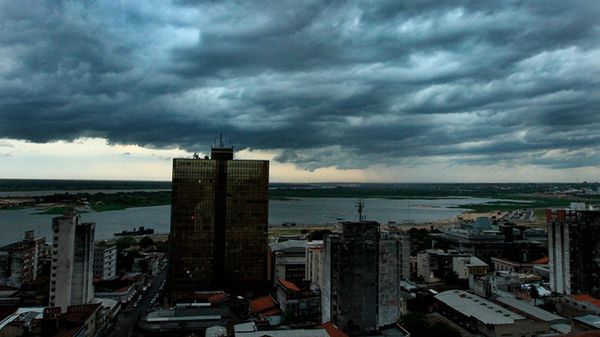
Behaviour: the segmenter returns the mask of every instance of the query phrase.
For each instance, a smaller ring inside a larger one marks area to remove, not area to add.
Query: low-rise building
[[[0,321],[0,336],[5,337],[28,335],[41,335],[41,321],[43,317],[44,309],[43,307],[20,307],[12,314]]]
[[[548,322],[532,320],[476,295],[460,290],[449,290],[436,295],[435,299],[441,304],[440,311],[446,316],[457,323],[477,331],[482,334],[489,337],[535,337],[546,333],[550,331],[550,326]]]
[[[117,267],[117,249],[116,245],[109,245],[102,243],[96,243],[94,251],[94,259],[93,266],[94,278],[104,279],[106,280],[111,279],[116,277]]]
[[[534,263],[519,262],[510,260],[509,259],[493,257],[492,262],[494,266],[494,270],[499,271],[503,271],[512,273],[531,274],[533,271]]]
[[[145,336],[192,335],[190,334],[203,335],[206,329],[213,326],[227,326],[238,319],[233,316],[230,308],[226,305],[207,303],[191,303],[187,306],[179,305],[171,309],[154,311],[149,313],[140,320],[139,326]]]
[[[489,265],[478,258],[473,256],[469,256],[467,257],[453,257],[453,270],[457,275],[459,279],[469,279],[470,276],[482,276],[487,274]]]
[[[61,307],[50,307],[20,308],[14,313],[0,322],[0,336],[5,337],[17,337],[21,336],[42,337],[95,337],[103,326],[101,306],[98,302],[97,304],[89,304],[68,306],[66,312],[61,313]]]
[[[233,328],[233,334],[230,336],[237,337],[266,337],[264,336],[273,337],[348,337],[345,333],[338,329],[335,325],[330,322],[311,328],[298,328],[294,329],[288,328],[279,330],[267,329],[269,330],[262,329],[254,322],[247,322],[234,325]]]
[[[578,332],[594,330],[600,330],[600,316],[596,315],[584,315],[582,316],[574,317],[572,326],[574,332]]]
[[[293,282],[285,280],[277,280],[277,300],[283,313],[286,323],[297,321],[312,321],[316,322],[320,321],[320,291],[317,289],[311,289],[309,282]]]
[[[512,294],[501,291],[497,293],[498,297],[494,300],[508,309],[524,316],[529,319],[546,322],[549,324],[550,330],[557,333],[567,333],[571,331],[569,319],[555,314],[533,305],[527,301],[519,299],[512,295]]]
[[[166,255],[165,253],[143,253],[141,257],[134,259],[132,267],[132,271],[135,272],[146,273],[152,276],[155,276],[159,274],[161,269],[164,267],[164,263]]]
[[[234,325],[234,337],[262,337],[266,336],[273,337],[331,337],[325,328],[307,329],[264,330],[260,330],[258,326],[253,322]]]
[[[540,285],[543,279],[538,275],[532,274],[523,274],[507,272],[495,271],[484,276],[473,278],[473,281],[469,285],[469,289],[481,296],[488,297],[498,293],[500,291],[508,292],[519,297],[527,297],[530,292],[530,287],[534,286],[537,288],[539,297],[547,297],[551,295],[550,291]]]
[[[323,246],[323,241],[291,240],[271,243],[269,246],[269,275],[271,280],[275,282],[279,279],[284,279],[292,281],[301,281],[305,279],[306,257],[307,248],[312,247]]]
[[[513,235],[514,229],[509,227],[504,231],[494,230],[485,230],[469,228],[441,228],[442,233],[431,234],[435,242],[442,242],[449,246],[454,250],[461,251],[480,258],[487,261],[490,257],[501,256],[510,258],[514,260],[521,260],[526,261],[530,259],[537,258],[546,253],[546,248],[541,244],[547,239],[540,237],[536,231],[533,237],[522,235]]]
[[[104,331],[110,331],[114,322],[117,318],[117,316],[121,310],[121,306],[120,303],[114,300],[106,298],[95,298],[93,301],[94,304],[98,302],[101,306],[101,317],[100,326],[103,327]]]
[[[249,306],[249,313],[254,316],[269,323],[269,325],[273,326],[281,324],[282,320],[282,311],[279,305],[271,295],[257,298],[250,301]]]
[[[114,300],[122,304],[129,302],[138,292],[142,290],[145,282],[145,275],[140,273],[130,273],[118,278],[114,278],[110,280],[103,280],[97,279],[94,283],[96,298],[106,298]]]
[[[470,257],[470,254],[462,253],[458,251],[452,250],[445,251],[440,249],[430,249],[417,253],[417,272],[418,278],[422,279],[425,283],[439,282],[448,272],[452,272],[454,267],[454,258],[459,257]]]
[[[572,305],[582,311],[592,313],[595,315],[600,315],[600,299],[591,296],[586,294],[577,294],[574,295],[562,297],[562,301]]]

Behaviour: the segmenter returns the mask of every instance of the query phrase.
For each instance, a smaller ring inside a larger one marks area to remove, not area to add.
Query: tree
[[[134,245],[138,242],[133,237],[127,236],[128,237],[123,237],[118,239],[116,245],[118,250],[122,251],[127,249],[133,245]]]
[[[155,244],[154,240],[150,237],[149,236],[145,236],[141,238],[139,242],[139,246],[144,249],[149,247],[155,245]]]

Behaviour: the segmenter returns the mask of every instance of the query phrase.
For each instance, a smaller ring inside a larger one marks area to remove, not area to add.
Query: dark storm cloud
[[[581,148],[592,154],[600,150],[600,4],[596,1],[493,2],[481,1],[202,1],[146,2],[0,1],[0,136],[40,142],[102,136],[112,143],[132,143],[150,147],[180,146],[191,151],[205,151],[221,127],[237,148],[278,150],[278,161],[291,162],[308,169],[334,165],[343,168],[363,168],[372,165],[415,165],[432,157],[470,165],[540,165],[555,168],[599,166],[597,158],[580,154]]]

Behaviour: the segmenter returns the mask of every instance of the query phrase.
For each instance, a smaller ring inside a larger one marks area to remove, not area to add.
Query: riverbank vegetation
[[[536,210],[536,214],[546,207],[566,207],[571,202],[585,202],[591,204],[600,204],[600,195],[594,194],[571,193],[562,191],[597,190],[597,186],[578,184],[271,184],[269,192],[269,200],[286,201],[292,202],[300,198],[351,198],[426,199],[465,198],[465,203],[456,207],[467,209],[479,213],[498,211],[508,211],[525,208]],[[40,214],[61,214],[69,207],[74,207],[79,211],[93,211],[98,212],[118,210],[136,207],[167,205],[171,203],[171,193],[168,189],[158,191],[121,191],[113,193],[79,193],[68,192],[42,196],[28,196],[23,198],[33,199]],[[114,188],[116,186],[131,186],[126,182],[92,182],[92,185],[81,183],[78,187]],[[134,183],[146,187],[166,187],[165,183],[141,182]],[[495,200],[485,203],[469,203],[466,198],[489,198]],[[35,187],[58,188],[64,183],[56,185],[39,184]]]

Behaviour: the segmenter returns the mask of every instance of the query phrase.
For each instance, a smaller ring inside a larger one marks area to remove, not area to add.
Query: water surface
[[[464,209],[452,208],[462,204],[476,204],[497,201],[496,199],[474,198],[414,199],[403,200],[370,198],[364,200],[365,206],[364,214],[368,220],[373,220],[383,223],[394,221],[398,223],[420,223],[440,220],[450,218],[462,213]],[[271,200],[269,204],[269,223],[276,226],[284,223],[309,224],[318,224],[335,223],[342,220],[353,221],[358,219],[355,199],[347,198],[300,198],[289,200]],[[148,227],[154,228],[156,233],[168,233],[170,224],[170,205],[133,208],[124,210],[101,212],[91,212],[82,214],[82,220],[96,222],[96,239],[108,239],[113,237],[113,233],[142,225]],[[51,238],[51,219],[57,215],[43,214],[31,214],[39,211],[35,209],[0,210],[0,244],[6,244],[21,239],[24,231],[33,230],[43,236]]]

